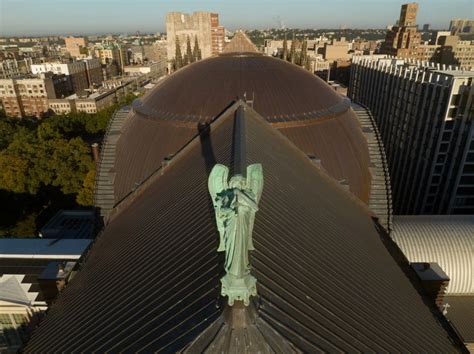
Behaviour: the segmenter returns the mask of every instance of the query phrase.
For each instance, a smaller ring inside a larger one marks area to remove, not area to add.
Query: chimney
[[[100,161],[100,151],[98,143],[93,143],[91,146],[92,151],[93,159],[96,164]]]
[[[421,283],[422,287],[426,294],[436,305],[442,312],[445,309],[443,305],[444,296],[450,279],[442,269],[437,263],[411,263],[411,266],[415,271]]]

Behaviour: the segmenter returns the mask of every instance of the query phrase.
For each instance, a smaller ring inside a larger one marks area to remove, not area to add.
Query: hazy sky
[[[0,0],[0,35],[32,35],[55,34],[128,33],[137,31],[150,32],[164,31],[165,14],[170,11],[192,12],[197,11],[211,11],[219,13],[221,24],[230,29],[278,27],[281,22],[288,27],[313,28],[338,28],[342,25],[354,28],[383,28],[392,23],[398,18],[401,4],[408,1],[392,0],[236,0],[210,0],[206,1],[174,0]],[[418,24],[430,23],[434,28],[448,28],[451,18],[474,18],[474,0],[419,0]]]

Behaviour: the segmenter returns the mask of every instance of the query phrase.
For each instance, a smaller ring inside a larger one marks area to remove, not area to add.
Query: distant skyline
[[[391,0],[360,0],[356,1],[342,0],[293,0],[289,1],[275,0],[241,0],[232,2],[228,0],[188,1],[174,0],[39,0],[0,0],[0,36],[42,35],[57,34],[132,33],[137,31],[151,33],[165,31],[165,14],[172,11],[186,12],[207,11],[220,13],[220,24],[231,30],[240,29],[259,29],[284,26],[292,28],[338,28],[342,26],[349,28],[384,28],[388,25],[394,24],[399,15],[401,5],[407,1]],[[417,22],[421,28],[426,23],[431,24],[432,28],[443,29],[449,27],[450,20],[456,18],[474,18],[474,0],[420,0]]]

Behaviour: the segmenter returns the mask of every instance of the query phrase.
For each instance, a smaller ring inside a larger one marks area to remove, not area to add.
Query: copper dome
[[[342,98],[322,80],[298,66],[270,57],[250,53],[242,55],[223,55],[194,63],[178,71],[160,85],[159,89],[155,89],[142,99],[142,107],[137,109],[151,118],[193,121],[210,120],[214,118],[238,97],[253,101],[253,108],[270,122],[293,120],[310,117],[341,103]]]
[[[325,170],[337,180],[345,180],[354,194],[364,202],[368,201],[370,190],[369,156],[367,144],[355,115],[351,108],[348,100],[338,94],[322,80],[300,67],[281,60],[252,53],[236,53],[207,59],[187,66],[168,77],[144,97],[134,103],[133,108],[126,121],[116,147],[114,191],[115,202],[119,201],[152,173],[159,168],[166,157],[175,153],[197,134],[199,124],[213,120],[238,98],[252,100],[254,109],[305,153],[316,156]]]

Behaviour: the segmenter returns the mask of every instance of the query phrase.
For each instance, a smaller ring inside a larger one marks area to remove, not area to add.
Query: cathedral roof
[[[302,68],[279,59],[263,56],[256,53],[234,53],[227,55],[211,58],[186,66],[167,78],[144,97],[137,101],[120,131],[120,136],[117,141],[113,173],[115,204],[149,177],[152,172],[159,168],[165,159],[174,154],[199,133],[199,126],[213,120],[239,98],[246,100],[259,114],[296,144],[305,153],[315,156],[326,170],[338,181],[344,180],[355,195],[364,202],[368,202],[371,182],[370,165],[367,142],[348,100],[339,95],[323,81]]]
[[[247,165],[259,163],[263,166],[264,186],[254,224],[253,241],[255,248],[251,253],[251,273],[257,280],[258,295],[252,298],[259,333],[270,328],[281,343],[305,352],[452,352],[459,349],[455,336],[439,311],[426,303],[389,251],[387,237],[375,227],[367,207],[332,178],[294,144],[254,110],[241,101],[237,101],[186,145],[133,193],[115,207],[109,223],[94,244],[81,269],[53,305],[26,347],[26,352],[102,352],[173,352],[184,350],[204,333],[222,317],[226,306],[220,294],[220,278],[223,272],[223,255],[217,251],[219,236],[207,182],[210,171],[218,163],[234,168],[236,140],[246,148],[240,157]],[[235,132],[236,113],[244,113],[244,127]]]

